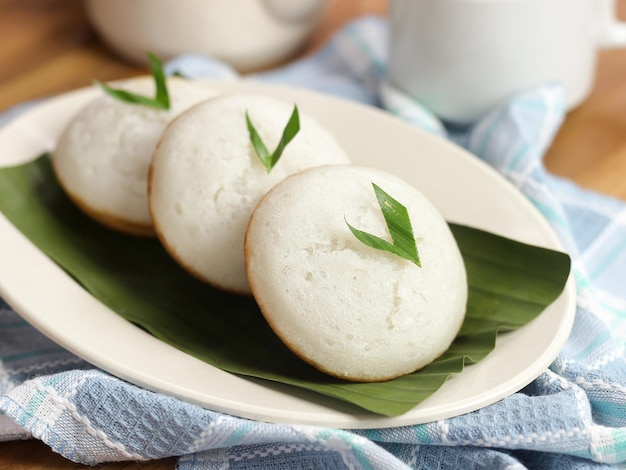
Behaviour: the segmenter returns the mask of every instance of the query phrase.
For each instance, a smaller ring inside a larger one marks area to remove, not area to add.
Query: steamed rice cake
[[[161,110],[142,105],[130,104],[103,94],[94,99],[74,117],[62,134],[52,157],[54,171],[61,185],[72,200],[88,215],[106,226],[127,233],[138,235],[154,235],[148,204],[147,189],[148,168],[158,141],[167,124],[182,111],[216,93],[204,86],[177,78],[168,78],[168,87],[171,106],[169,110]],[[122,82],[121,88],[146,96],[154,96],[154,84],[151,76]]]
[[[198,278],[218,288],[238,294],[249,295],[250,291],[244,268],[243,243],[244,235],[250,215],[260,199],[269,189],[289,175],[317,165],[349,163],[349,158],[330,133],[311,117],[300,111],[300,131],[286,147],[280,159],[269,174],[253,148],[246,122],[246,111],[270,153],[276,147],[293,110],[294,104],[265,95],[249,93],[236,93],[213,98],[181,114],[165,131],[152,161],[149,189],[150,206],[157,234],[169,253],[187,270]]]
[[[398,177],[375,169],[348,165],[339,165],[309,169],[286,179],[271,190],[261,201],[251,217],[245,239],[246,270],[254,297],[272,329],[290,349],[305,361],[327,374],[351,381],[381,381],[407,374],[424,367],[442,354],[456,337],[464,318],[467,298],[467,284],[465,268],[458,246],[445,220],[430,202],[416,189]],[[371,248],[357,239],[348,228],[346,221],[356,228],[389,240],[388,230],[372,187],[373,182],[406,207],[411,220],[422,267],[394,254]]]

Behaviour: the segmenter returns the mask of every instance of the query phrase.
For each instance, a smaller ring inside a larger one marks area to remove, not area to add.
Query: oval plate
[[[309,424],[349,429],[401,426],[423,423],[463,414],[493,403],[523,388],[548,367],[563,346],[571,330],[575,311],[575,286],[571,275],[561,296],[536,319],[521,329],[499,336],[494,351],[481,362],[465,368],[463,372],[450,378],[437,392],[407,413],[392,418],[375,415],[335,400],[302,390],[265,381],[236,376],[206,364],[158,340],[114,313],[94,298],[40,251],[0,214],[0,294],[29,322],[57,343],[105,371],[150,390],[164,393],[213,410],[247,418],[273,422]],[[254,92],[268,94],[297,104],[302,112],[316,117],[344,147],[354,163],[376,167],[398,175],[422,191],[438,208],[447,220],[480,228],[524,242],[562,251],[562,247],[546,220],[517,189],[481,160],[453,144],[407,124],[385,112],[375,108],[301,89],[243,81],[227,82],[205,80],[206,84],[220,92]],[[71,117],[99,92],[94,87],[61,95],[33,108],[0,130],[0,167],[32,160],[43,152],[52,150],[58,137]],[[90,322],[84,322],[84,312],[89,312]]]

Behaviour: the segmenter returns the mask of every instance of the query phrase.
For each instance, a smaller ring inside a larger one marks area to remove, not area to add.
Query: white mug
[[[544,83],[560,81],[564,89],[566,109],[571,109],[583,101],[589,93],[594,82],[597,51],[599,47],[626,46],[626,26],[615,18],[615,0],[390,0],[389,9],[390,33],[388,74],[390,84],[407,93],[444,120],[459,124],[470,124],[518,92]]]

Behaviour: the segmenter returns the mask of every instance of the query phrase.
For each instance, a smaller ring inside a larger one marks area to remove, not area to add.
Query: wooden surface
[[[147,73],[143,68],[123,62],[102,45],[87,23],[82,7],[82,0],[0,0],[0,112],[18,103],[88,85],[94,77],[103,80],[124,78]],[[580,106],[569,113],[545,159],[547,168],[554,173],[571,179],[583,186],[626,200],[626,50],[599,51],[596,85],[590,97]],[[63,459],[37,440],[0,443],[0,469],[22,470],[43,469],[55,470],[86,468]],[[326,41],[335,31],[352,18],[365,13],[386,13],[386,0],[334,0],[322,23],[302,54],[309,54]],[[94,467],[105,469],[174,469],[175,459],[167,459],[143,463],[115,463]],[[626,0],[618,0],[619,17],[626,18]]]

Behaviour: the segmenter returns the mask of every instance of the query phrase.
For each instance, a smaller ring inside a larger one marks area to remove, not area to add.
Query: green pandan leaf
[[[415,264],[416,266],[421,267],[421,263],[410,219],[406,207],[395,199],[374,183],[372,183],[374,191],[390,235],[393,243],[372,234],[365,232],[354,227],[346,221],[346,223],[355,237],[364,244],[372,248],[392,253],[405,259]]]
[[[155,94],[154,98],[144,96],[122,89],[113,88],[95,79],[94,83],[100,87],[105,93],[114,98],[127,103],[141,105],[163,110],[170,110],[170,99],[162,63],[160,59],[152,53],[148,53],[151,71],[155,84]]]
[[[247,127],[251,143],[257,155],[269,174],[282,155],[286,147],[298,133],[300,129],[300,124],[298,108],[295,104],[292,113],[284,129],[279,142],[274,152],[270,153],[257,131],[247,111],[245,115]]]
[[[562,253],[516,242],[490,233],[459,225],[450,225],[464,257],[468,274],[469,296],[466,320],[456,340],[443,356],[420,371],[391,381],[378,383],[349,383],[322,374],[295,357],[272,332],[252,299],[228,295],[198,282],[177,266],[156,241],[128,237],[103,228],[85,217],[67,198],[55,180],[48,157],[42,157],[28,164],[0,170],[0,210],[31,241],[66,270],[93,295],[124,318],[142,327],[158,338],[214,366],[230,372],[285,383],[342,400],[378,414],[393,416],[405,413],[437,390],[451,374],[460,372],[465,365],[482,360],[493,348],[498,331],[519,328],[540,314],[563,290],[570,268],[570,258]]]

